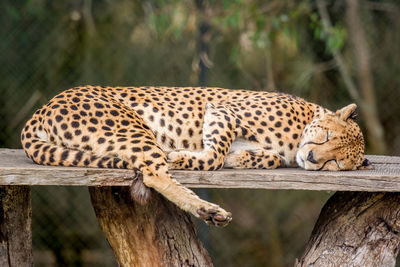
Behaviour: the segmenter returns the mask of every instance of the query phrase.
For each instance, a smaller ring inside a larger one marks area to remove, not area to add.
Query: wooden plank
[[[284,168],[273,170],[241,170],[225,169],[211,172],[203,171],[171,171],[172,176],[184,185],[194,188],[249,188],[272,189],[293,189],[347,191],[385,191],[400,192],[400,157],[374,156],[367,156],[373,164],[375,170],[333,172],[321,171],[308,171],[296,168]],[[0,149],[0,185],[44,185],[85,186],[123,186],[131,184],[134,173],[130,170],[62,167],[42,166],[32,163],[24,154],[23,150]]]

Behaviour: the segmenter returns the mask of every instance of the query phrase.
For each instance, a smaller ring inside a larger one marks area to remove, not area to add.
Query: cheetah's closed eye
[[[287,94],[211,88],[129,87],[111,87],[85,86],[67,90],[54,97],[48,104],[39,109],[25,125],[21,137],[23,147],[28,157],[38,164],[64,166],[123,168],[131,169],[140,173],[140,179],[135,181],[133,188],[137,201],[146,202],[146,188],[153,188],[181,208],[213,225],[224,226],[231,220],[231,214],[218,206],[200,199],[194,193],[171,178],[168,169],[217,170],[223,167],[238,168],[258,168],[271,169],[283,166],[298,166],[311,170],[350,170],[368,168],[369,164],[364,158],[364,142],[360,127],[353,121],[356,107],[354,103],[333,113],[317,105]]]

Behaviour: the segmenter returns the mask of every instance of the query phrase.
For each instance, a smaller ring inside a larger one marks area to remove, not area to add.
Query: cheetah
[[[299,167],[309,170],[352,170],[368,168],[370,164],[364,157],[364,138],[355,120],[356,104],[351,104],[334,112],[295,96],[281,93],[270,92],[191,87],[120,87],[84,86],[67,90],[57,95],[35,113],[22,130],[21,137],[22,145],[28,157],[38,164],[47,165],[130,169],[139,174],[132,185],[133,198],[144,203],[149,196],[149,188],[153,188],[182,209],[212,225],[225,226],[232,220],[231,214],[217,205],[201,199],[190,190],[171,178],[169,169],[202,170],[211,171],[223,168],[274,169],[280,167]]]

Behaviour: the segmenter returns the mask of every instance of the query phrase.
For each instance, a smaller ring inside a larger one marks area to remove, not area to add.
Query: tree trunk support
[[[0,186],[0,266],[8,267],[15,266],[33,266],[32,245],[31,219],[30,190],[30,186]]]
[[[397,256],[400,249],[400,193],[380,193],[358,192],[337,192],[329,199],[323,208],[312,233],[305,251],[300,260],[296,262],[295,266],[311,266],[315,267],[320,266],[339,266],[343,267],[350,266],[395,266]]]
[[[128,187],[89,187],[92,201],[99,223],[113,250],[120,266],[212,266],[211,260],[197,237],[189,216],[155,192],[147,205],[141,206],[132,201]],[[400,193],[338,192],[328,200],[323,208],[301,259],[295,263],[295,267],[304,266],[394,266],[400,249]],[[0,266],[33,266],[31,223],[30,186],[0,186]]]
[[[197,237],[194,227],[188,215],[154,191],[150,200],[146,205],[142,206],[134,202],[131,198],[129,187],[111,187],[89,187],[89,190],[93,206],[101,228],[105,235],[113,251],[120,266],[213,266],[210,257]]]

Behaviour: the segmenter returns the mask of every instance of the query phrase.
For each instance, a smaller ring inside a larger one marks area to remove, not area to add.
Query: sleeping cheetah
[[[205,170],[217,170],[223,167],[272,169],[282,166],[298,166],[310,170],[352,170],[369,167],[368,161],[364,160],[364,142],[362,133],[354,120],[356,105],[352,104],[333,112],[294,96],[280,93],[260,92],[214,88],[126,87],[83,86],[67,90],[54,97],[49,103],[38,110],[26,124],[21,135],[22,144],[27,156],[36,163],[46,165],[119,168],[131,169],[140,174],[140,180],[136,179],[132,187],[134,198],[144,203],[148,195],[148,188],[153,188],[181,208],[213,225],[224,226],[231,220],[231,214],[218,206],[200,199],[190,190],[182,186],[170,176],[168,169]]]

